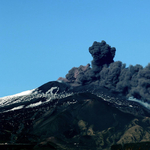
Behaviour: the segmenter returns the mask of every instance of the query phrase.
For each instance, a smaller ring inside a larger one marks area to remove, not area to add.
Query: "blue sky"
[[[95,0],[19,0],[0,0],[0,65],[1,70],[0,85],[0,97],[15,94],[27,90],[33,89],[49,81],[57,80],[60,76],[64,77],[71,68],[91,63],[92,58],[87,49],[92,45],[94,41],[99,41],[104,40],[111,46],[116,48],[115,62],[116,61],[120,60],[128,66],[131,64],[133,65],[140,64],[145,67],[150,61],[150,28],[150,12],[149,8],[150,4],[149,0]]]

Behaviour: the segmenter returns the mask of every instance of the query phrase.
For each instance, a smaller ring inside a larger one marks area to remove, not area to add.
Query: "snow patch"
[[[35,107],[42,104],[42,102],[40,100],[39,102],[31,104],[27,106],[26,107],[26,108]]]
[[[10,98],[15,97],[27,95],[31,94],[35,89],[31,90],[23,91],[23,92],[12,95],[8,96],[2,97],[0,99],[6,98]]]
[[[21,109],[25,106],[24,105],[20,105],[22,106],[15,107],[9,110],[3,112],[5,112],[14,111],[20,109]]]
[[[29,90],[19,93],[13,95],[7,96],[0,98],[0,106],[4,106],[15,103],[19,102],[21,100],[18,101],[16,100],[18,97],[30,95],[35,89],[31,90]]]
[[[46,94],[49,94],[53,95],[57,94],[58,90],[59,91],[59,87],[53,87],[47,91]],[[57,88],[57,90],[54,94],[53,91],[54,90],[56,90]]]
[[[10,110],[10,111],[19,110],[17,109],[21,109],[25,106],[24,105],[20,105],[22,106],[15,107]]]

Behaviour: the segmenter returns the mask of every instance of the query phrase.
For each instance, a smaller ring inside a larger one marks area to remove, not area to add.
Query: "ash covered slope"
[[[37,143],[34,149],[42,149],[46,147],[48,148],[52,147],[56,149],[96,149],[110,149],[111,145],[116,144],[121,144],[133,142],[149,141],[150,135],[150,119],[149,115],[145,110],[141,108],[147,117],[141,115],[137,116],[119,110],[114,104],[104,100],[97,96],[88,92],[81,93],[76,93],[64,98],[56,99],[35,107],[6,112],[0,114],[0,142],[11,143]],[[135,111],[140,105],[136,108]]]
[[[21,109],[25,111],[30,108],[42,107],[48,104],[54,105],[56,101],[62,101],[63,98],[76,94],[82,93],[86,93],[88,92],[103,99],[103,100],[108,102],[111,103],[111,106],[115,107],[123,112],[129,113],[134,115],[137,116],[145,116],[149,115],[150,111],[149,107],[149,103],[142,102],[138,100],[134,99],[127,100],[125,96],[123,96],[118,93],[114,93],[108,90],[108,89],[92,83],[86,84],[88,85],[72,86],[67,83],[61,83],[56,81],[52,81],[45,84],[33,90],[26,91],[18,94],[1,98],[0,97],[1,102],[0,109],[0,113],[11,112],[17,110],[21,110]]]

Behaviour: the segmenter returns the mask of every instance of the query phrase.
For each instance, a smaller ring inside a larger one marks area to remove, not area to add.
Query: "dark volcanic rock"
[[[118,144],[122,144],[134,142],[149,141],[150,135],[150,118],[140,115],[133,115],[128,112],[119,110],[111,101],[105,101],[101,98],[95,95],[88,92],[84,92],[82,93],[77,93],[62,99],[56,99],[47,103],[45,103],[36,107],[23,109],[2,113],[0,115],[0,142],[3,143],[36,143],[35,149],[42,149],[46,148],[57,149],[97,149],[110,149],[111,145]]]
[[[55,87],[59,88],[59,93],[63,92],[65,92],[63,91],[68,92],[70,88],[71,88],[69,84],[65,83],[61,83],[56,81],[52,81],[47,83],[46,83],[39,87],[38,86],[38,91],[42,91],[40,92],[45,93],[51,88],[49,87]]]

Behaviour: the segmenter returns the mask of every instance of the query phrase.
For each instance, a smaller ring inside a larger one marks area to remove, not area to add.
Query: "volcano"
[[[1,98],[3,105],[1,103],[0,114],[0,139],[1,143],[8,143],[5,145],[28,144],[33,145],[32,149],[96,149],[110,149],[113,144],[121,144],[140,142],[145,142],[149,141],[150,135],[149,127],[150,125],[150,114],[148,109],[136,102],[127,100],[122,96],[112,93],[106,89],[92,85],[87,85],[79,87],[73,87],[66,84],[55,81],[44,84],[36,89],[12,96]]]
[[[138,66],[127,68],[120,62],[114,62],[113,59],[114,58],[116,49],[111,47],[104,41],[100,42],[94,42],[92,47],[88,48],[93,57],[92,65],[92,69],[90,65],[77,67],[72,68],[68,73],[65,78],[60,78],[56,81],[52,81],[44,84],[36,89],[30,90],[14,95],[0,98],[0,145],[1,149],[10,149],[12,146],[17,149],[26,149],[43,150],[49,149],[72,150],[83,149],[96,150],[122,149],[133,147],[147,149],[149,148],[150,130],[150,110],[148,94],[149,82],[149,67],[143,68],[138,65]],[[143,91],[145,92],[145,96],[143,95]]]

